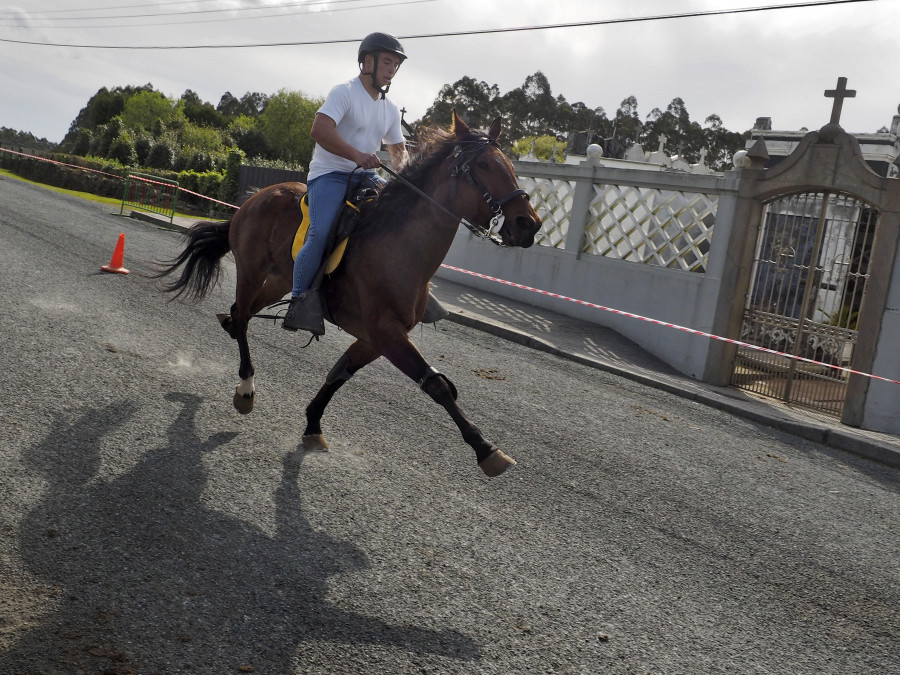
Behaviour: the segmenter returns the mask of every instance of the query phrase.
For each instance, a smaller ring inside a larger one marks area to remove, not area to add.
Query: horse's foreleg
[[[501,474],[516,462],[487,440],[477,426],[470,421],[456,402],[457,396],[456,388],[448,378],[430,366],[407,337],[405,341],[396,343],[384,351],[384,356],[419,385],[426,394],[447,411],[459,429],[463,438],[475,451],[477,462],[487,476],[493,477]]]
[[[321,420],[325,409],[336,392],[345,383],[358,371],[376,358],[378,354],[367,345],[358,341],[353,343],[334,365],[326,377],[326,381],[306,409],[307,425],[303,435],[302,444],[308,450],[326,451],[329,447],[322,433]]]

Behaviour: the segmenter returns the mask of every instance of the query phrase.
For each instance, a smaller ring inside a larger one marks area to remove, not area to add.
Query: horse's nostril
[[[517,227],[522,231],[527,232],[532,235],[536,233],[540,228],[541,223],[539,219],[537,220],[528,216],[521,216],[517,217]]]

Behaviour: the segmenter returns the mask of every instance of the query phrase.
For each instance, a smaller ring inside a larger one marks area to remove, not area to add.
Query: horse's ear
[[[499,115],[493,122],[490,127],[488,134],[491,139],[495,141],[497,140],[501,132],[502,126],[502,120]]]
[[[452,111],[452,115],[451,132],[458,138],[465,138],[470,132],[468,125],[460,118],[454,108]]]

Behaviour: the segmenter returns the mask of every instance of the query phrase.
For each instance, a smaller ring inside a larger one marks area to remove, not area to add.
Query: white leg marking
[[[246,379],[242,379],[240,383],[237,388],[237,393],[242,396],[251,396],[255,393],[254,380],[254,376],[250,376],[250,377]]]

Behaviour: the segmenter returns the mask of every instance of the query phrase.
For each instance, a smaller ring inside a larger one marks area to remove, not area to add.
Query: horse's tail
[[[221,274],[221,259],[230,251],[229,236],[230,220],[228,221],[206,222],[202,221],[195,223],[186,233],[186,246],[176,258],[158,263],[156,273],[151,276],[158,279],[174,274],[183,265],[178,279],[161,284],[162,291],[173,293],[175,298],[182,296],[195,302],[200,302],[218,282]]]

